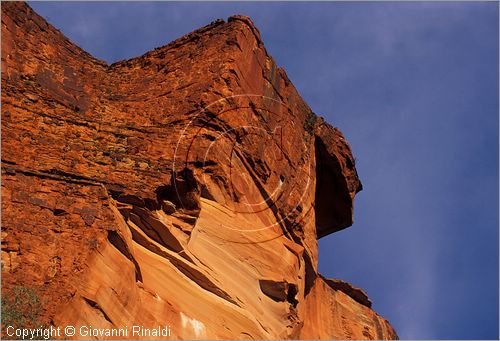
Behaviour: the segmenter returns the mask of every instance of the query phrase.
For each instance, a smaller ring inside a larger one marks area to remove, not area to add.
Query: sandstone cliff
[[[220,20],[140,57],[108,65],[78,48],[24,3],[2,3],[2,292],[7,293],[15,284],[36,289],[44,301],[43,319],[56,326],[89,325],[95,328],[170,325],[173,338],[242,338],[265,339],[285,338],[390,339],[398,337],[388,322],[372,310],[365,293],[344,282],[322,278],[317,271],[317,239],[351,225],[354,195],[361,189],[350,148],[340,131],[316,116],[302,99],[284,72],[266,52],[258,31],[248,18],[236,15],[225,22]]]

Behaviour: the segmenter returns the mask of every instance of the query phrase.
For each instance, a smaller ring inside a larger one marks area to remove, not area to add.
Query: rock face
[[[196,339],[243,338],[266,339],[284,338],[389,339],[398,337],[388,322],[371,310],[367,295],[347,283],[325,279],[317,273],[317,239],[352,225],[353,197],[361,189],[350,148],[340,132],[315,115],[302,99],[282,69],[278,67],[265,50],[257,29],[247,17],[233,16],[226,22],[220,20],[140,57],[108,65],[78,48],[24,3],[2,2],[2,283],[5,294],[16,284],[36,289],[46,303],[43,307],[44,320],[56,326],[91,326],[95,328],[118,328],[170,326],[171,338]]]

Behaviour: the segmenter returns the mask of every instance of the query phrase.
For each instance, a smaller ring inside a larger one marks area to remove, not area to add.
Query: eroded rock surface
[[[397,338],[390,324],[370,309],[365,297],[347,285],[337,287],[317,273],[317,239],[351,225],[354,195],[361,189],[350,148],[340,132],[315,115],[302,99],[282,69],[268,56],[257,29],[247,17],[237,16],[215,22],[140,57],[107,65],[77,47],[24,3],[2,3],[2,286],[6,293],[14,284],[35,288],[48,303],[42,312],[46,321],[57,326],[90,324],[93,328],[170,325],[173,338],[245,338],[264,339],[287,338]]]

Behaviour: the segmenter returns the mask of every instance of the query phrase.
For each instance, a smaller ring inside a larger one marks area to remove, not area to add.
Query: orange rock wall
[[[342,134],[314,114],[264,48],[258,31],[247,17],[235,16],[225,22],[220,20],[138,58],[107,65],[81,50],[23,3],[2,3],[2,288],[6,293],[14,285],[33,287],[52,304],[44,306],[44,318],[56,326],[68,325],[119,328],[135,325],[171,327],[171,338],[256,338],[398,338],[388,323],[342,286],[333,287],[317,273],[317,239],[351,225],[354,195],[361,189],[350,148]]]

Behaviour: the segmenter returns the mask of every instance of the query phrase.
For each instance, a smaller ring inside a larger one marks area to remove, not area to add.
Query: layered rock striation
[[[371,303],[364,292],[344,282],[322,278],[317,271],[318,252],[317,239],[352,225],[353,197],[361,189],[350,148],[342,133],[314,114],[297,92],[284,71],[268,56],[257,29],[247,17],[233,16],[227,22],[219,20],[140,57],[107,65],[77,47],[24,3],[2,3],[2,288],[6,294],[15,284],[35,288],[46,303],[42,313],[47,324],[119,328],[129,326],[170,326],[171,338],[194,339],[246,338],[261,339],[291,338],[390,339],[398,337],[388,322],[371,310]]]

